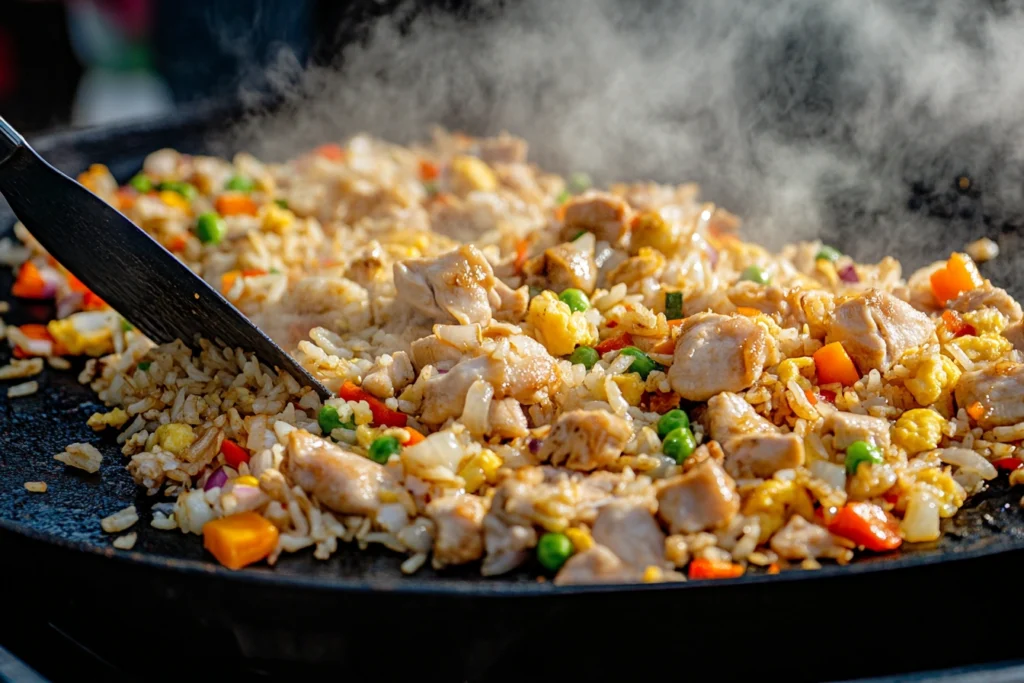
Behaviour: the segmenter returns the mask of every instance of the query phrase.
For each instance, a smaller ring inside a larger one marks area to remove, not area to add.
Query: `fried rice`
[[[157,503],[151,525],[171,533],[199,534],[214,557],[231,569],[301,551],[326,561],[344,544],[379,544],[405,556],[403,572],[476,563],[485,576],[525,569],[554,576],[555,584],[678,581],[815,567],[940,538],[945,520],[1004,469],[1017,478],[1024,427],[1021,307],[1006,293],[981,277],[969,255],[956,253],[904,278],[899,262],[859,263],[820,242],[794,243],[776,254],[740,239],[740,219],[700,198],[697,186],[633,183],[594,189],[580,173],[565,179],[528,163],[526,142],[506,134],[479,139],[437,130],[427,146],[401,147],[362,134],[275,165],[242,153],[229,160],[161,150],[149,155],[140,174],[121,187],[106,168],[94,165],[79,178],[213,285],[336,394],[328,401],[241,349],[152,343],[52,259],[20,224],[0,246],[0,258],[17,271],[14,296],[56,300],[57,318],[44,325],[2,326],[15,356],[0,378],[17,381],[41,373],[42,360],[66,369],[68,356],[90,356],[80,377],[108,408],[88,419],[94,431],[115,431],[129,473]],[[99,452],[87,444],[71,444],[57,459],[95,472]],[[117,535],[139,519],[133,507],[103,520],[104,531]],[[976,259],[995,257],[994,242],[970,247]],[[111,539],[116,548],[132,548],[135,532]]]

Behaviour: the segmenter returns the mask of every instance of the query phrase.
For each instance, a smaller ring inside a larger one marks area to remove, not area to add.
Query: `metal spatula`
[[[298,381],[314,389],[324,399],[332,394],[213,288],[118,211],[43,160],[7,122],[0,118],[0,189],[18,218],[39,242],[63,266],[155,342],[164,343],[179,339],[193,347],[200,337],[255,353],[263,363],[286,371]]]

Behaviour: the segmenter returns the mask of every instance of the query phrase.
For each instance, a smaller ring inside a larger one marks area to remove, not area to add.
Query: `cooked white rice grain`
[[[24,482],[24,488],[28,491],[34,493],[45,493],[48,487],[46,483],[41,481],[33,481],[31,482]]]
[[[107,533],[118,533],[127,529],[134,525],[139,519],[135,506],[133,505],[114,513],[102,519],[101,524],[102,529]]]
[[[122,550],[131,550],[134,546],[137,540],[137,533],[133,532],[131,533],[117,537],[112,543],[113,547]]]
[[[84,470],[89,473],[94,473],[98,471],[102,462],[102,455],[100,451],[90,444],[86,443],[74,443],[67,446],[64,451],[54,456],[54,459],[69,466]]]

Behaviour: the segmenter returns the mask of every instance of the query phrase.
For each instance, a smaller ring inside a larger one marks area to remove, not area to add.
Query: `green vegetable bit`
[[[207,244],[219,244],[223,239],[227,231],[227,226],[226,221],[215,212],[207,212],[200,215],[197,220],[196,229],[196,234],[202,243]]]
[[[339,428],[353,429],[356,427],[350,422],[342,422],[338,410],[334,406],[328,405],[324,405],[320,410],[317,417],[317,421],[324,435],[328,437],[333,430]]]
[[[145,361],[138,363],[138,369],[145,372],[149,370],[151,366],[151,361]]]
[[[662,443],[662,450],[665,455],[674,459],[677,464],[681,463],[693,453],[697,446],[694,436],[688,427],[678,427],[665,436]]]
[[[166,181],[158,184],[157,189],[161,191],[167,190],[175,192],[192,202],[198,194],[196,187],[190,183],[178,181]]]
[[[123,332],[131,331],[135,329],[133,325],[128,321],[122,317],[120,325]]]
[[[531,299],[536,297],[543,293],[543,288],[534,285],[530,285],[528,289],[529,297]]]
[[[289,204],[285,199],[279,198],[274,200],[274,203],[279,207],[283,209],[289,209]]]
[[[154,186],[152,180],[147,176],[141,173],[131,178],[129,182],[130,186],[140,193],[147,193],[153,190]]]
[[[588,233],[588,231],[586,230],[580,230],[576,235],[572,237],[571,241],[575,241],[579,239]]]
[[[634,372],[639,374],[643,380],[646,380],[651,371],[663,368],[659,364],[654,361],[645,353],[639,349],[633,346],[627,346],[620,351],[621,355],[633,356],[634,360],[629,367],[629,372]]]
[[[568,305],[573,312],[584,312],[590,307],[590,303],[586,294],[581,290],[573,288],[565,289],[558,298],[564,303]]]
[[[539,540],[536,549],[537,559],[544,568],[551,572],[557,572],[574,553],[574,547],[568,536],[562,533],[544,533]]]
[[[430,196],[437,194],[438,190],[437,184],[433,182],[425,182],[423,186],[426,193]]]
[[[670,433],[679,428],[689,428],[690,422],[686,413],[680,409],[673,409],[661,416],[657,424],[657,431],[659,438],[663,439]]]
[[[562,190],[556,197],[555,201],[557,205],[562,205],[570,199],[572,195],[568,190]]]
[[[573,364],[583,364],[588,371],[597,363],[600,358],[600,354],[592,347],[588,346],[580,346],[574,350],[568,360]]]
[[[383,465],[387,463],[391,456],[397,454],[401,451],[401,446],[397,438],[393,436],[383,436],[374,440],[371,444],[368,450],[368,455],[371,460]]]
[[[770,284],[770,277],[760,266],[752,265],[746,268],[742,273],[740,277],[740,281],[749,281],[764,285]]]
[[[846,451],[845,464],[846,469],[849,474],[856,474],[858,468],[860,464],[866,462],[875,464],[879,464],[883,462],[883,457],[880,449],[876,446],[865,441],[855,441],[847,447]]]
[[[567,185],[568,190],[575,195],[583,192],[590,188],[593,185],[591,177],[585,172],[574,172],[569,177]]]
[[[683,318],[683,296],[682,292],[665,292],[665,315],[668,320],[677,320]]]
[[[226,190],[243,192],[247,193],[252,192],[255,188],[255,181],[245,175],[236,174],[227,181],[224,186]]]
[[[842,254],[836,249],[827,245],[823,245],[816,254],[815,260],[826,260],[832,262],[837,261]]]

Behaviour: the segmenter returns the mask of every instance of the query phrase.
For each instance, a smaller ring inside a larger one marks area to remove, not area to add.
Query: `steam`
[[[531,142],[531,160],[560,171],[586,170],[601,181],[653,179],[665,182],[700,181],[707,198],[744,215],[748,237],[776,246],[797,239],[823,236],[862,258],[883,256],[892,244],[916,240],[934,258],[950,248],[935,231],[921,232],[921,220],[904,209],[913,182],[939,182],[944,190],[963,168],[1002,206],[1020,205],[1024,156],[1024,16],[1018,8],[966,0],[926,0],[898,3],[881,0],[695,0],[691,2],[636,3],[607,0],[525,0],[508,4],[484,3],[469,21],[408,9],[373,25],[365,42],[346,50],[333,68],[304,71],[287,58],[273,74],[273,83],[289,100],[282,111],[250,120],[237,133],[245,146],[268,158],[285,158],[323,141],[366,131],[397,141],[421,139],[434,122],[481,135],[507,129]],[[955,191],[947,198],[953,214],[960,210]],[[857,240],[870,223],[873,241]]]

